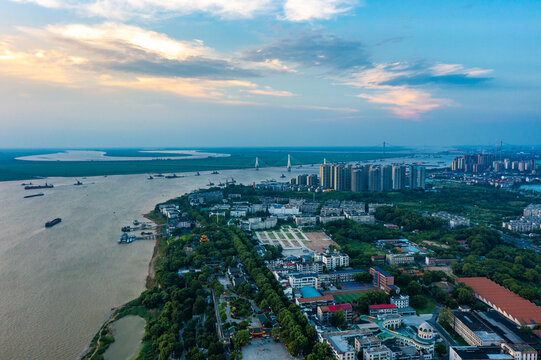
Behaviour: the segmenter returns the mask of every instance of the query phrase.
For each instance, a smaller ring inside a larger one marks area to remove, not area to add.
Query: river
[[[221,171],[219,175],[203,173],[197,178],[191,172],[186,178],[147,180],[147,175],[131,175],[85,178],[82,186],[73,186],[75,180],[68,178],[51,178],[46,180],[56,186],[52,189],[25,191],[20,181],[0,182],[0,359],[74,359],[84,347],[111,308],[122,304],[138,296],[144,289],[147,272],[154,245],[153,241],[140,241],[127,245],[118,245],[116,240],[120,234],[120,226],[131,224],[134,219],[144,220],[141,215],[153,209],[156,204],[206,185],[210,177],[214,183],[233,177],[239,182],[249,184],[270,178],[278,179],[284,168],[264,168],[258,171],[252,169]],[[294,169],[290,175],[318,171],[316,166]],[[57,217],[63,218],[61,223],[51,228],[44,228],[44,223]],[[42,192],[45,196],[26,199],[22,196]],[[45,180],[31,180],[35,184],[42,184]]]

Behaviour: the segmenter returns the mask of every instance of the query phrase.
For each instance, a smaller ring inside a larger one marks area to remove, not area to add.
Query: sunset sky
[[[0,147],[146,147],[275,146],[371,146],[386,141],[393,145],[454,145],[469,144],[492,145],[500,141],[510,144],[541,144],[541,1],[477,1],[221,0],[5,0],[0,3]]]

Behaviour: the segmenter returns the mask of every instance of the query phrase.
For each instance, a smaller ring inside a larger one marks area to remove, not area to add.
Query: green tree
[[[235,335],[234,342],[236,348],[240,348],[245,345],[250,341],[250,335],[248,331],[249,330],[241,330]]]
[[[422,291],[422,287],[421,286],[416,280],[413,280],[408,283],[406,290],[407,294],[411,296],[420,295]]]
[[[337,327],[341,327],[346,324],[345,314],[343,310],[339,310],[339,311],[334,312],[331,318],[331,325]]]

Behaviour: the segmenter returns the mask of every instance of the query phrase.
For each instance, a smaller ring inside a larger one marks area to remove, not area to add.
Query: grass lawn
[[[295,239],[294,235],[292,233],[288,232],[286,232],[287,237],[292,240]]]
[[[351,293],[345,294],[333,295],[334,298],[336,303],[348,303],[353,302],[357,300],[361,294],[361,292],[357,293]]]
[[[267,232],[268,238],[275,240],[276,238],[275,234],[272,232]]]
[[[426,301],[426,304],[423,308],[417,309],[416,310],[418,314],[430,314],[434,311],[435,305],[436,305],[434,300],[431,298],[425,297]]]
[[[364,242],[358,241],[356,241],[349,244],[352,247],[356,250],[360,250],[364,253],[384,255],[386,253],[382,251],[375,248],[372,244]]]

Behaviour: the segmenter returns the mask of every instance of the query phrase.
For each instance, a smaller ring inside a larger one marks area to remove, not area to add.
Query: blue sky
[[[214,0],[16,0],[0,2],[0,147],[213,146],[371,146],[386,141],[394,145],[490,145],[500,141],[510,144],[539,144],[541,140],[541,3],[537,1],[494,1]]]

